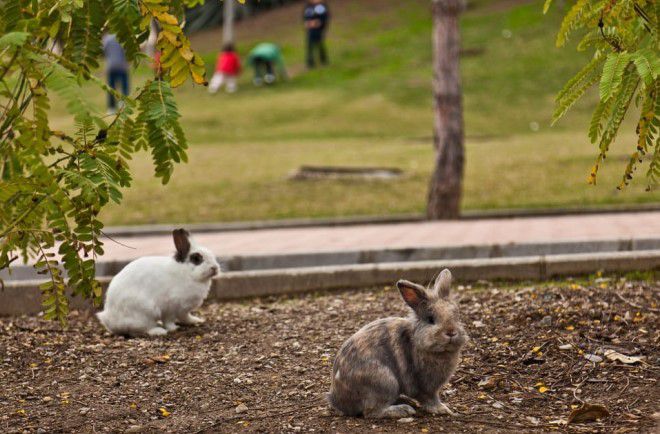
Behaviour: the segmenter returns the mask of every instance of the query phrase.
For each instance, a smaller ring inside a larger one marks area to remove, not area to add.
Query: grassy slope
[[[293,80],[272,88],[252,88],[249,73],[242,76],[239,94],[209,96],[204,89],[190,86],[177,92],[185,128],[191,143],[189,164],[177,168],[170,184],[162,188],[154,178],[146,155],[133,162],[138,175],[122,206],[108,209],[104,216],[110,224],[187,221],[238,220],[295,217],[420,212],[424,209],[427,181],[433,164],[432,131],[430,16],[428,0],[367,0],[363,1],[335,0],[329,42],[332,66],[306,74],[302,67],[302,33],[299,22],[299,5],[283,8],[238,25],[239,50],[244,55],[255,42],[268,39],[282,44]],[[462,59],[467,142],[467,159],[464,208],[579,206],[589,204],[660,201],[660,194],[643,192],[643,172],[630,189],[622,194],[614,190],[634,138],[630,124],[602,170],[598,187],[587,186],[585,180],[596,151],[586,137],[586,124],[593,99],[579,105],[569,117],[553,128],[548,127],[555,93],[585,59],[571,49],[555,50],[553,41],[560,17],[558,10],[543,18],[540,1],[517,5],[481,2],[466,12],[462,24],[464,49],[484,49],[483,54]],[[337,181],[289,182],[286,175],[302,164],[384,165],[401,167],[408,173],[403,180],[392,182]],[[192,42],[212,66],[218,30],[195,35]],[[540,131],[531,132],[531,122],[539,123]]]

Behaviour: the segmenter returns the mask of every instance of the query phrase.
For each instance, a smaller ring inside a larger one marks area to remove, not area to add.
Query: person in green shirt
[[[265,42],[259,44],[252,49],[248,55],[247,63],[254,69],[254,84],[258,86],[265,82],[267,84],[271,84],[275,82],[277,78],[284,79],[288,78],[280,48],[276,44]]]

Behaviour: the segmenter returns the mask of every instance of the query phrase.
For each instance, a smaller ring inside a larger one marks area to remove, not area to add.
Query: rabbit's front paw
[[[417,412],[413,408],[406,404],[401,404],[397,405],[392,405],[384,409],[378,417],[391,418],[401,418],[413,415]]]
[[[201,324],[205,322],[205,319],[189,314],[181,321],[183,324],[192,325],[196,325]]]
[[[167,334],[168,332],[165,328],[159,327],[155,327],[147,331],[147,334],[150,336],[163,336]]]
[[[169,322],[164,324],[164,328],[169,332],[171,332],[175,331],[180,327],[173,322]]]
[[[437,402],[429,404],[423,406],[423,410],[431,414],[438,415],[445,414],[443,415],[455,416],[455,413],[451,410],[444,404],[440,402]]]

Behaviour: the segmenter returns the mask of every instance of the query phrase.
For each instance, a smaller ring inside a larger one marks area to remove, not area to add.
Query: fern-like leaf
[[[604,101],[608,99],[617,93],[621,85],[624,73],[631,59],[631,55],[627,52],[617,53],[619,52],[614,52],[607,55],[607,58],[604,64],[602,75],[599,86],[600,99]]]
[[[21,0],[2,0],[2,12],[0,15],[0,33],[8,33],[15,29],[18,24],[21,17]]]
[[[551,122],[555,124],[579,99],[589,88],[598,82],[599,78],[599,66],[603,63],[605,58],[602,56],[596,56],[566,84],[556,97],[556,105]]]
[[[113,10],[108,11],[110,18],[108,24],[109,28],[116,36],[125,51],[127,59],[130,61],[135,60],[140,52],[138,40],[139,34],[136,34],[136,29],[140,20],[140,14],[137,0],[113,0],[104,2]]]
[[[574,88],[581,82],[584,81],[585,77],[589,76],[599,67],[604,63],[605,57],[599,55],[595,55],[588,64],[583,67],[578,73],[569,80],[566,84],[558,93],[556,97],[556,102],[558,102],[562,99],[566,97],[567,94],[571,93]]]
[[[652,190],[658,187],[660,183],[660,100],[657,98],[660,93],[660,80],[656,80],[652,86],[648,88],[642,111],[642,115],[644,118],[644,131],[640,132],[640,141],[637,148],[641,147],[648,151],[653,150],[652,158],[646,175],[648,182],[647,190]]]
[[[69,71],[58,64],[54,64],[47,68],[46,79],[46,85],[60,95],[66,103],[67,110],[74,116],[75,123],[85,123],[91,121],[95,122],[100,128],[105,128],[106,126],[100,117],[96,109],[83,97],[76,77]]]
[[[632,100],[636,89],[639,83],[639,77],[634,73],[633,68],[627,68],[622,76],[622,85],[618,88],[620,89],[614,98],[613,108],[609,119],[603,131],[599,147],[602,153],[609,151],[609,146],[617,135],[620,126]]]
[[[601,135],[604,121],[610,116],[613,106],[614,100],[610,98],[609,100],[605,101],[599,101],[593,113],[589,128],[589,136],[591,143],[596,143]]]
[[[102,6],[100,0],[86,0],[82,8],[76,9],[72,17],[69,35],[70,39],[63,54],[67,58],[80,67],[87,73],[99,67],[98,60],[103,53],[102,44],[102,28],[104,24],[104,19]]]
[[[637,51],[632,56],[632,60],[636,67],[638,73],[643,82],[648,86],[652,86],[653,83],[657,78],[660,71],[660,60],[656,51],[649,49],[651,48],[646,48]]]
[[[578,0],[566,14],[561,24],[556,40],[556,47],[562,47],[567,42],[571,33],[578,28],[582,26],[581,18],[593,8],[590,0]]]

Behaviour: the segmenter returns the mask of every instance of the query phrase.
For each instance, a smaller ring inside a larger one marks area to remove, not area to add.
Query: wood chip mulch
[[[67,330],[38,317],[0,318],[0,433],[139,432],[288,432],[445,432],[458,433],[491,432],[656,432],[660,418],[660,281],[627,281],[618,277],[513,287],[485,282],[479,287],[457,289],[470,339],[458,371],[443,391],[444,402],[458,414],[455,418],[419,414],[410,420],[373,420],[341,417],[329,411],[323,397],[328,390],[332,360],[341,343],[361,326],[376,318],[407,313],[393,287],[206,305],[200,313],[208,320],[202,326],[182,329],[162,339],[126,339],[109,336],[89,312],[73,312]]]

